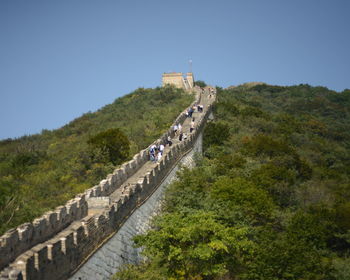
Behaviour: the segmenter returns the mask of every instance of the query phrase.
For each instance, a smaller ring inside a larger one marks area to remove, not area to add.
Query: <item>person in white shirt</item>
[[[190,132],[191,134],[194,129],[195,127],[195,123],[193,118],[190,125]]]
[[[157,157],[157,159],[158,163],[160,161],[162,157],[162,153],[160,152],[158,152]]]
[[[160,144],[159,147],[159,151],[162,155],[164,150],[164,145],[162,144]]]
[[[173,128],[175,135],[177,135],[178,127],[179,126],[175,124],[173,127]]]
[[[170,147],[172,145],[172,141],[170,136],[169,135],[167,139],[167,143]]]

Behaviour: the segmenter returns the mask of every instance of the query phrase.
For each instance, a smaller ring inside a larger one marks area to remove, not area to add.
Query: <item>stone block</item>
[[[98,185],[94,186],[92,189],[94,194],[94,198],[95,197],[101,196],[101,187]]]
[[[26,250],[28,250],[33,244],[33,225],[30,223],[27,223],[20,225],[17,229],[19,237],[19,241],[16,247],[18,255]]]
[[[89,240],[93,240],[97,233],[96,227],[94,223],[94,218],[92,217],[88,217],[90,218],[83,219],[82,224],[82,225],[84,228],[85,235],[88,236]]]
[[[128,163],[124,163],[121,167],[124,172],[124,173],[126,176],[125,180],[126,179],[129,178],[130,174],[131,174],[131,170],[129,165]]]
[[[14,265],[16,268],[22,272],[24,279],[28,279],[26,280],[32,279],[36,279],[37,275],[38,277],[38,272],[36,268],[35,267],[35,260],[34,255],[32,252],[28,252],[28,253],[21,255]]]
[[[93,197],[94,196],[93,191],[92,189],[89,189],[84,192],[86,199],[90,197]]]
[[[132,160],[128,162],[130,170],[130,175],[129,175],[130,177],[135,174],[138,169],[138,167],[135,160]]]
[[[26,243],[30,243],[32,238],[33,232],[33,225],[30,223],[25,223],[21,225],[17,227],[17,229],[20,242]]]
[[[135,162],[137,169],[141,167],[143,163],[141,161],[141,156],[139,152],[137,155],[136,153],[133,157],[133,161]]]
[[[74,244],[79,247],[81,243],[85,240],[86,240],[86,236],[87,236],[85,233],[85,229],[83,225],[81,225],[75,229],[73,233],[74,240]]]
[[[63,254],[67,254],[68,251],[73,249],[75,248],[74,241],[74,232],[72,231],[68,231],[61,233],[59,236],[60,242],[61,240],[61,251]]]
[[[116,228],[115,227],[115,216],[116,210],[114,205],[111,205],[108,209],[105,214],[107,217],[109,223],[109,227],[112,229]]]
[[[70,223],[75,220],[76,220],[77,214],[78,210],[77,212],[77,207],[78,203],[74,199],[69,201],[66,204],[67,214],[68,212],[69,218],[69,223]]]
[[[86,199],[86,195],[84,194],[79,194],[81,195],[76,196],[75,200],[77,203],[77,212],[76,219],[74,220],[78,220],[86,216],[87,215],[88,207]]]
[[[109,191],[110,187],[109,183],[107,179],[105,179],[101,181],[100,182],[99,184],[101,192],[101,196],[105,196],[109,194]]]
[[[45,218],[41,217],[36,219],[33,221],[33,234],[34,244],[36,244],[40,242],[43,242],[47,236],[47,227],[48,229],[47,221]]]
[[[143,164],[148,161],[148,151],[146,150],[142,150],[140,153],[141,160],[142,164]]]
[[[47,220],[47,224],[49,228],[47,233],[51,235],[52,234],[56,233],[60,228],[59,229],[59,224],[57,222],[58,215],[57,213],[53,211],[48,211],[50,212],[47,212],[42,216]]]
[[[98,228],[98,229],[101,233],[102,236],[104,234],[104,230],[103,230],[106,226],[107,223],[108,225],[108,220],[107,220],[105,215],[104,214],[100,214],[102,215],[94,216],[94,220],[96,228]]]
[[[68,216],[66,207],[64,206],[60,206],[56,208],[55,211],[57,214],[57,221],[60,225],[60,227],[63,227],[67,222],[67,218],[68,220],[67,216]]]
[[[60,239],[58,242],[57,240],[47,245],[47,250],[48,260],[53,261],[55,259],[57,259],[58,255],[60,256],[62,255],[61,248],[61,243]]]
[[[17,280],[23,280],[23,275],[21,271],[16,269],[11,269],[9,273],[8,274],[8,279]]]
[[[17,230],[15,229],[10,229],[3,235],[1,239],[0,256],[0,270],[4,267],[11,261],[15,258],[18,253],[17,248],[16,248],[19,241],[19,234]]]
[[[52,279],[52,274],[54,274],[56,280],[57,279],[61,279],[60,276],[65,273],[69,267],[67,267],[67,262],[70,262],[69,261],[64,253],[63,255],[62,248],[62,242],[59,238],[55,238],[51,243],[47,245],[48,251],[48,258],[49,262],[47,266],[47,269],[46,274],[49,276],[45,278],[50,280],[50,273]]]
[[[87,200],[88,206],[91,209],[104,209],[108,207],[109,207],[110,203],[110,197],[108,196],[105,196],[101,197],[94,197],[90,198]]]
[[[38,271],[43,269],[47,264],[49,260],[48,257],[48,249],[46,245],[47,244],[39,244],[31,249],[34,255],[34,263],[35,267]]]

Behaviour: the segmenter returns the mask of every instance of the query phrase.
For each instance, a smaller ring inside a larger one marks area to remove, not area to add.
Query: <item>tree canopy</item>
[[[101,162],[111,162],[115,165],[120,164],[128,158],[130,149],[130,143],[126,135],[118,128],[110,129],[105,131],[101,132],[94,136],[88,139],[87,143],[91,146],[91,151],[93,155],[91,156],[95,156],[95,153],[101,153],[105,155],[105,157]]]
[[[116,274],[114,279],[277,279],[285,280],[314,279],[350,279],[350,145],[350,96],[347,91],[340,93],[323,88],[301,85],[285,87],[260,84],[249,86],[245,85],[218,91],[218,100],[214,107],[214,121],[207,124],[204,133],[204,156],[192,170],[182,169],[177,180],[167,190],[162,214],[154,218],[152,230],[135,238],[135,244],[143,249],[146,260],[137,265],[130,265]]]

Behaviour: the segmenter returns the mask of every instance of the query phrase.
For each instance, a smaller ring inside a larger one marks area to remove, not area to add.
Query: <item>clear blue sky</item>
[[[0,138],[17,137],[59,127],[88,111],[94,111],[118,97],[129,93],[139,87],[155,87],[161,85],[161,73],[170,71],[187,72],[189,59],[193,59],[193,71],[196,78],[211,84],[225,87],[251,81],[263,81],[271,84],[286,85],[305,83],[324,86],[339,91],[350,87],[350,1],[346,0],[255,0],[201,0],[195,1],[137,0],[0,0]]]

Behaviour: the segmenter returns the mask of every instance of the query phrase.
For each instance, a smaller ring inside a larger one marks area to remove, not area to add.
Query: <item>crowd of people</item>
[[[161,159],[164,152],[165,146],[161,143],[158,145],[152,145],[149,150],[150,160],[153,162],[159,162]]]
[[[165,147],[162,143],[160,143],[156,145],[152,145],[149,149],[149,153],[150,159],[153,162],[159,162],[161,159],[163,155]],[[201,103],[196,105],[192,106],[186,111],[186,117],[191,118],[189,134],[193,132],[195,128],[195,117],[194,119],[193,114],[197,109],[197,112],[201,113],[204,111],[204,107]],[[176,123],[172,128],[174,132],[175,137],[179,137],[178,138],[179,141],[186,140],[188,136],[187,134],[183,132],[183,128],[181,124],[182,123]],[[172,137],[168,136],[165,144],[171,146],[173,143]]]

